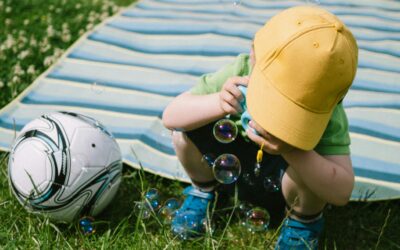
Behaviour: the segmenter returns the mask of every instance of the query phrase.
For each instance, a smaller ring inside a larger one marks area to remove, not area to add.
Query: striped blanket
[[[8,151],[13,141],[15,132],[19,130],[28,122],[44,113],[61,110],[65,110],[85,114],[99,120],[114,134],[121,148],[124,162],[133,167],[139,167],[139,161],[145,170],[165,177],[184,181],[188,179],[174,153],[169,132],[163,126],[160,119],[164,107],[177,95],[193,86],[201,74],[215,71],[232,60],[240,53],[247,53],[253,36],[265,21],[280,10],[305,3],[305,1],[225,0],[143,0],[127,8],[99,25],[92,31],[80,38],[55,65],[44,73],[27,89],[12,102],[0,111],[0,149]],[[359,47],[359,66],[355,81],[344,102],[350,125],[352,159],[356,176],[356,183],[351,200],[378,200],[400,198],[400,17],[400,2],[393,1],[355,0],[321,0],[321,5],[340,17],[350,28],[357,39]]]

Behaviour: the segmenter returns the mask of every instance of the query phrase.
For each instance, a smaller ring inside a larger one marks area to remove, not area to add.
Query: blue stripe
[[[101,86],[121,88],[121,89],[136,90],[156,94],[168,96],[176,96],[181,93],[190,89],[186,86],[175,86],[175,88],[171,88],[170,86],[166,86],[154,85],[156,86],[149,85],[145,85],[145,86],[138,84],[133,83],[111,82],[97,79],[95,75],[93,78],[77,76],[70,75],[53,71],[46,77],[49,78],[72,81],[78,82],[91,85],[95,82]]]
[[[70,58],[81,59],[85,60],[123,65],[128,65],[133,66],[150,68],[182,74],[188,74],[194,76],[199,76],[206,73],[219,69],[213,66],[213,64],[209,64],[205,65],[202,63],[189,58],[183,59],[179,62],[175,59],[157,60],[150,60],[144,57],[130,56],[124,52],[109,50],[106,48],[99,48],[95,45],[83,45],[76,48],[67,56]],[[99,49],[103,50],[100,52],[97,50]]]
[[[72,98],[64,99],[64,100],[59,97],[54,97],[33,92],[21,100],[21,103],[29,104],[50,105],[60,105],[68,107],[68,106],[73,107],[81,107],[94,109],[111,111],[115,112],[133,114],[149,116],[154,116],[161,117],[163,111],[165,107],[154,108],[142,106],[131,107],[111,105],[103,103],[104,104],[98,103],[94,103],[87,100],[76,99]]]
[[[196,46],[187,42],[178,44],[179,43],[170,44],[167,46],[150,46],[149,44],[135,43],[135,41],[128,41],[120,37],[111,37],[110,34],[95,32],[88,36],[89,39],[96,41],[104,42],[110,44],[124,48],[136,51],[143,53],[154,54],[163,54],[186,55],[192,55],[215,56],[237,56],[238,54],[248,52],[249,48],[245,48],[238,46],[234,44],[226,44],[222,45],[214,44],[211,46],[205,39],[202,45]]]
[[[171,155],[175,155],[175,152],[170,143],[167,139],[162,140],[159,134],[155,134],[147,129],[129,128],[125,128],[109,126],[107,127],[116,139],[137,139],[158,151]],[[12,130],[14,129],[14,124],[10,118],[5,117],[0,119],[0,127],[6,128]],[[31,120],[23,119],[17,119],[16,122],[15,127],[18,132]]]
[[[368,157],[354,156],[353,154],[352,158],[352,162],[355,174],[355,175],[372,179],[385,181],[390,182],[399,183],[400,177],[400,166],[396,164],[385,162],[372,158],[374,156]]]
[[[396,124],[392,124],[386,125],[382,123],[379,123],[379,121],[373,122],[365,120],[357,119],[353,118],[349,120],[349,130],[352,132],[363,134],[379,138],[393,141],[400,142],[400,128],[394,127],[392,125],[396,126]]]
[[[189,26],[182,23],[171,24],[165,23],[136,23],[133,19],[131,22],[115,20],[107,24],[109,26],[118,29],[126,31],[144,34],[159,35],[194,35],[205,34],[209,33],[226,36],[239,37],[251,40],[258,28],[253,30],[248,29],[242,30],[235,29],[235,27],[228,28],[224,30],[212,27],[212,24],[204,25]]]
[[[147,10],[165,11],[188,12],[209,14],[218,15],[229,15],[235,17],[239,17],[243,18],[250,17],[254,15],[254,13],[247,14],[233,8],[228,9],[218,4],[218,8],[210,8],[209,6],[203,5],[198,8],[193,8],[190,6],[181,7],[177,8],[172,5],[155,5],[150,2],[142,2],[137,5],[137,8]],[[363,20],[362,17],[364,16],[359,16],[360,18],[356,20],[351,19],[344,16],[340,18],[345,22],[345,24],[351,27],[357,27],[378,30],[396,32],[400,31],[400,26],[398,26],[398,20],[390,21],[383,21],[382,19],[383,24],[376,22],[372,22],[368,20]],[[271,16],[263,15],[265,14],[259,15],[256,14],[256,18],[265,19],[260,21],[263,23]],[[287,8],[277,5],[273,5],[274,7],[268,9],[275,9],[279,10]],[[301,3],[290,5],[293,6],[298,5]]]
[[[396,10],[400,10],[400,6],[398,2],[380,1],[372,0],[370,1],[366,0],[353,2],[346,0],[339,0],[331,1],[324,0],[320,1],[322,7],[329,6],[337,6],[346,8],[350,7],[357,8],[361,7],[374,10],[377,9],[387,10],[392,12]],[[286,8],[298,5],[304,5],[304,2],[294,1],[254,1],[256,2],[242,0],[239,6],[243,6],[256,9],[267,9]],[[149,2],[156,2],[174,4],[178,5],[181,4],[187,4],[189,3],[194,6],[197,5],[220,5],[226,3],[233,5],[233,0],[174,0],[154,0]]]

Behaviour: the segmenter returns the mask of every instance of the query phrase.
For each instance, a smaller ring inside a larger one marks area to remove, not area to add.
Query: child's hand
[[[268,153],[271,154],[276,155],[280,155],[291,151],[296,148],[290,145],[270,134],[266,131],[259,125],[253,120],[249,121],[249,126],[254,129],[260,134],[258,135],[254,134],[254,133],[251,129],[247,129],[246,132],[249,138],[256,143],[261,146],[264,142],[264,145],[263,150]]]
[[[240,85],[247,86],[249,79],[248,77],[243,77],[235,76],[237,77],[232,77],[227,80],[224,84],[219,94],[220,100],[220,105],[226,114],[235,114],[242,113],[243,111],[240,105],[240,102],[243,98],[242,94],[238,87],[238,85]]]

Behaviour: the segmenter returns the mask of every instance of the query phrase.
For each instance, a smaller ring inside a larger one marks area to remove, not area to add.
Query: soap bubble
[[[252,205],[250,203],[243,201],[241,201],[238,206],[239,213],[242,215],[246,216],[248,211],[251,210]]]
[[[145,198],[148,200],[159,199],[159,193],[157,189],[153,188],[149,189],[145,194]]]
[[[238,178],[240,174],[241,170],[241,165],[239,160],[235,155],[231,154],[221,154],[215,161],[213,167],[213,172],[215,177],[217,181],[223,184],[230,184],[236,181]]]
[[[261,171],[261,167],[260,163],[256,162],[258,163],[255,163],[254,171],[254,175],[257,177],[260,175]]]
[[[259,232],[266,231],[268,228],[270,220],[270,216],[267,210],[260,207],[255,207],[247,212],[246,217],[246,221],[244,222],[244,226],[251,232]]]
[[[90,235],[96,232],[92,224],[94,221],[95,220],[91,217],[85,216],[86,217],[82,217],[79,221],[79,226],[84,234],[86,235]]]
[[[150,188],[145,194],[145,198],[148,203],[149,203],[153,210],[157,210],[159,209],[161,205],[159,191],[157,189],[153,188]]]
[[[202,232],[208,232],[213,233],[214,231],[215,226],[211,221],[206,218],[203,218],[201,222]]]
[[[180,202],[178,199],[174,198],[169,198],[171,199],[166,200],[163,207],[161,207],[158,213],[159,217],[163,224],[170,224],[177,210],[180,206]]]
[[[96,82],[93,82],[92,86],[91,84],[91,89],[94,93],[99,94],[103,93],[105,89],[104,86],[103,86],[100,84]]]
[[[222,119],[215,123],[215,124],[213,128],[213,134],[216,140],[222,143],[226,144],[231,142],[235,140],[237,136],[238,132],[238,129],[236,125],[232,120],[228,119]]]
[[[250,186],[252,186],[256,183],[254,183],[252,175],[249,173],[245,173],[242,175],[242,179],[244,183]]]
[[[233,4],[234,6],[238,6],[241,5],[242,1],[240,0],[233,0]]]
[[[174,221],[175,225],[172,229],[174,234],[177,235],[180,239],[185,240],[199,235],[199,233],[204,232],[201,230],[204,230],[203,221],[198,221],[198,216],[197,212],[193,211],[184,211],[175,218]]]
[[[322,2],[319,0],[306,0],[306,2],[310,4],[314,4],[318,5]]]
[[[280,191],[281,184],[279,179],[272,177],[266,177],[264,180],[264,189],[268,192],[276,192]]]
[[[135,202],[134,211],[137,216],[138,217],[142,217],[140,218],[146,219],[150,218],[152,211],[152,209],[148,203],[146,202],[140,201],[142,202]]]
[[[215,160],[215,156],[213,154],[207,153],[208,154],[204,154],[202,157],[201,162],[203,162],[207,163],[208,166],[211,167],[213,166]]]

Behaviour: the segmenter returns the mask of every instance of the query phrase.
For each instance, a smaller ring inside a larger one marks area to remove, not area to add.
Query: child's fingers
[[[227,82],[232,83],[236,85],[241,85],[246,86],[248,85],[249,77],[247,76],[243,77],[239,76],[235,76],[230,78],[227,80]]]
[[[237,100],[235,96],[233,96],[230,92],[224,91],[220,93],[221,97],[221,100],[222,98],[223,102],[228,103],[234,110],[235,108],[236,113],[239,112],[243,112],[243,110],[242,110],[238,100]]]
[[[237,86],[233,81],[228,81],[225,85],[224,83],[223,90],[227,92],[228,92],[235,97],[239,101],[243,99],[242,93],[241,92]]]
[[[260,136],[266,138],[264,139],[269,140],[271,139],[270,134],[266,131],[260,126],[252,120],[249,121],[249,126],[257,131],[257,132]]]
[[[247,134],[250,139],[259,145],[264,145],[263,148],[263,150],[270,154],[279,154],[279,153],[276,148],[276,145],[271,144],[271,143],[260,136],[255,134],[252,130],[248,128],[246,131]]]
[[[228,103],[226,102],[222,102],[221,105],[222,109],[228,114],[237,114],[238,112],[236,108],[232,106]]]

